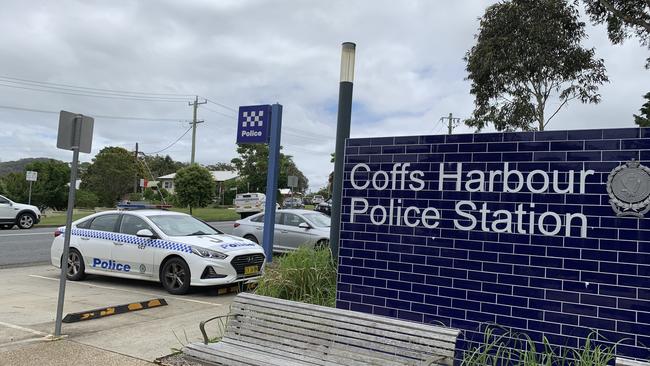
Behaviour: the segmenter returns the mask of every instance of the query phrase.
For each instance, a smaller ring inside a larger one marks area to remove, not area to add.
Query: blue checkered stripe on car
[[[191,249],[188,245],[171,241],[156,239],[152,240],[152,239],[143,238],[131,235],[84,229],[72,229],[71,235],[121,242],[127,244],[142,245],[154,248],[191,253]],[[62,229],[59,229],[62,233],[66,231],[63,227]]]

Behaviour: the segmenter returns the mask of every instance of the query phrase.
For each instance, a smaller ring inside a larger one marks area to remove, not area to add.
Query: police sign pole
[[[61,336],[61,328],[67,271],[70,264],[68,260],[71,231],[72,215],[74,207],[76,188],[77,173],[79,152],[90,153],[92,144],[92,139],[94,120],[93,118],[64,111],[60,111],[60,116],[58,129],[57,148],[73,151],[73,157],[71,167],[70,182],[65,232],[64,233],[64,245],[61,266],[58,300],[56,315],[55,330],[55,337]]]
[[[237,135],[237,144],[256,144],[258,143],[269,144],[269,157],[268,164],[263,237],[262,243],[266,257],[267,263],[272,261],[273,238],[275,219],[275,215],[279,169],[279,157],[281,134],[282,112],[282,105],[276,104],[270,105],[243,106],[239,108]]]

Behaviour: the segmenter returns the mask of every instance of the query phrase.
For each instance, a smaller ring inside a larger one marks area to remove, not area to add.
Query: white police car
[[[160,210],[139,210],[135,211],[108,211],[92,215],[76,221],[72,225],[67,276],[68,280],[82,280],[87,273],[148,280],[161,282],[165,289],[172,294],[182,294],[187,292],[191,286],[209,286],[257,280],[262,274],[265,258],[262,247],[247,239],[224,234],[190,215]],[[51,261],[53,265],[61,268],[65,227],[57,228],[51,248]]]

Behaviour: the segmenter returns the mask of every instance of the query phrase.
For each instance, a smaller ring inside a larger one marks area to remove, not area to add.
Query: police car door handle
[[[113,244],[116,245],[120,245],[120,246],[124,244],[124,243],[119,242],[115,241],[113,241]]]

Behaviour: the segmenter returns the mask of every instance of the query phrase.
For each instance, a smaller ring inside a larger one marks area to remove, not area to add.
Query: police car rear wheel
[[[189,267],[183,259],[179,258],[173,258],[165,262],[162,271],[162,276],[161,281],[164,288],[171,294],[183,294],[187,293],[190,287],[190,272]]]
[[[71,248],[68,255],[66,276],[68,280],[75,281],[82,280],[85,276],[85,267],[83,259],[80,253],[75,249]]]

